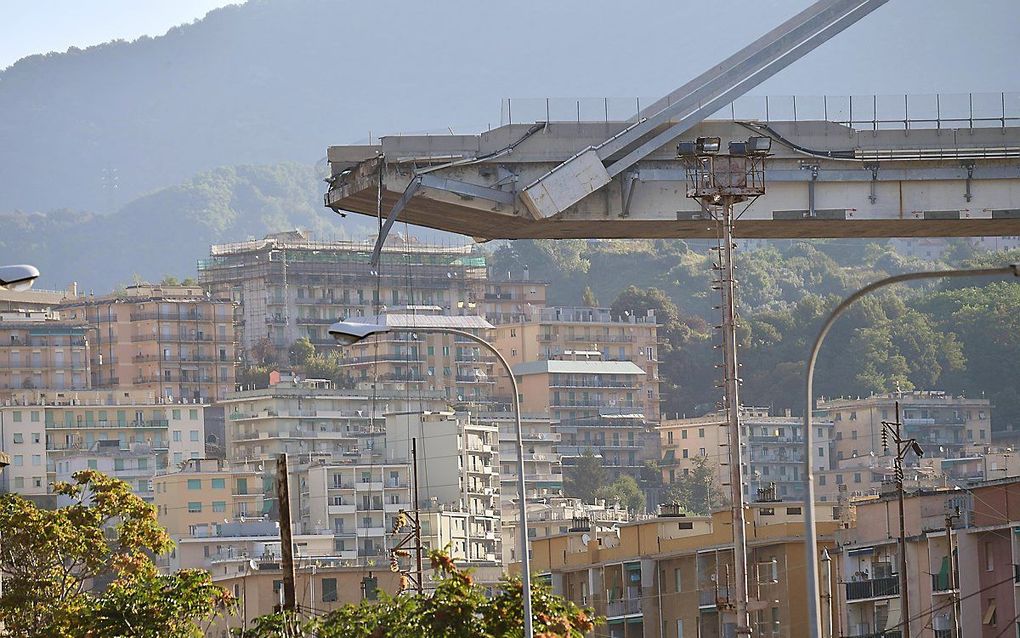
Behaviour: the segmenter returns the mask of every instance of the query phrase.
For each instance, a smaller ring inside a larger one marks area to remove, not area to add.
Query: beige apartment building
[[[48,312],[57,306],[68,296],[77,296],[77,283],[72,283],[66,291],[58,291],[33,288],[29,290],[18,291],[4,288],[0,290],[0,313],[15,312]]]
[[[642,317],[629,316],[624,320],[614,318],[608,308],[568,307],[533,308],[525,321],[498,325],[493,332],[495,345],[511,364],[526,363],[551,359],[568,359],[581,352],[597,354],[602,361],[631,362],[644,372],[629,400],[648,422],[656,422],[660,419],[659,404],[658,348],[657,325],[654,315]]]
[[[938,391],[911,391],[853,399],[826,399],[818,401],[817,408],[834,422],[835,461],[873,454],[877,456],[887,455],[882,446],[882,422],[895,422],[895,402],[900,403],[903,438],[915,438],[930,457],[955,458],[971,455],[991,445],[991,405],[988,400],[956,397]]]
[[[236,340],[234,333],[234,307],[229,298],[209,296],[200,287],[137,285],[102,297],[84,296],[66,300],[60,307],[62,318],[88,323],[91,327],[89,340],[92,360],[92,386],[98,388],[129,388],[149,392],[155,397],[176,401],[182,399],[205,402],[221,399],[235,388]]]
[[[141,496],[152,499],[150,473],[181,465],[185,460],[204,457],[204,405],[159,403],[124,391],[35,391],[21,391],[8,404],[0,407],[0,448],[12,456],[12,464],[3,477],[5,490],[39,497],[50,493],[50,484],[60,476],[68,477],[76,469],[106,469],[112,473],[133,480],[132,486]]]
[[[0,397],[9,398],[18,391],[49,388],[56,390],[87,390],[91,388],[91,354],[88,335],[88,326],[84,322],[61,320],[59,313],[44,311],[0,311]]]
[[[647,372],[630,361],[602,360],[599,352],[576,353],[571,359],[540,359],[514,365],[513,372],[518,381],[523,413],[531,414],[550,414],[555,423],[554,431],[561,436],[557,451],[567,466],[588,450],[601,456],[607,468],[615,475],[623,472],[637,477],[647,455],[645,403],[641,399]]]
[[[551,495],[529,499],[527,511],[528,533],[529,541],[558,534],[564,534],[577,527],[596,528],[608,531],[621,524],[631,522],[631,516],[627,509],[618,503],[609,504],[604,500],[596,499],[595,503],[587,504],[576,498]],[[520,557],[519,514],[516,504],[504,501],[502,507],[503,564],[508,566]]]
[[[561,456],[555,449],[562,436],[554,431],[555,424],[547,416],[522,414],[522,440],[524,448],[524,460],[526,492],[528,498],[537,498],[563,491]],[[498,426],[499,432],[500,467],[499,472],[503,499],[516,501],[518,490],[518,443],[515,418],[511,412],[481,412],[460,416],[472,419],[479,423]]]
[[[523,279],[518,280],[512,279],[509,272],[506,279],[491,276],[484,284],[484,291],[476,303],[474,309],[491,323],[495,325],[527,322],[536,310],[546,306],[548,282],[531,281],[528,270],[525,266]]]
[[[775,486],[779,498],[796,500],[803,498],[803,474],[804,454],[803,419],[799,417],[770,415],[768,408],[744,407],[741,411],[743,454],[744,497],[750,501],[759,490]],[[663,420],[657,428],[662,455],[660,464],[663,482],[668,485],[687,475],[704,459],[714,471],[716,488],[730,484],[728,456],[729,444],[728,427],[724,414],[718,413],[696,418]],[[831,450],[832,422],[826,419],[815,418],[814,425],[813,465],[816,471],[823,472],[832,468]],[[725,487],[722,496],[727,496],[729,488]]]
[[[725,611],[731,606],[729,576],[733,571],[732,531],[729,510],[704,517],[666,515],[613,527],[579,525],[565,533],[534,539],[532,569],[547,576],[555,592],[580,605],[591,607],[608,621],[599,634],[616,638],[641,638],[645,636],[718,638],[732,633],[733,617]],[[803,633],[802,619],[806,616],[802,504],[798,502],[749,503],[747,534],[752,635],[782,638],[799,638]],[[832,535],[840,525],[831,506],[818,505],[819,547],[833,548]]]
[[[256,464],[242,464],[232,467],[218,459],[199,458],[186,461],[180,467],[159,471],[153,479],[154,501],[160,522],[174,539],[209,536],[226,519],[232,520],[267,515],[275,500],[273,481],[274,465],[260,467]]]
[[[443,246],[424,244],[392,233],[383,248],[379,266],[371,265],[373,242],[315,241],[299,230],[268,235],[260,240],[211,246],[209,258],[198,263],[200,284],[215,297],[222,297],[238,303],[239,342],[245,354],[265,340],[284,353],[297,338],[306,337],[319,348],[336,345],[325,331],[333,321],[379,314],[382,307],[439,306],[445,314],[472,314],[483,297],[487,278],[485,256],[475,245]]]
[[[401,308],[376,316],[365,317],[364,321],[398,328],[413,325],[422,327],[419,331],[399,330],[370,338],[345,349],[341,366],[355,382],[369,383],[374,382],[407,384],[416,395],[419,391],[439,393],[450,403],[487,404],[495,399],[498,364],[492,353],[467,337],[429,332],[430,327],[452,328],[484,337],[493,326],[480,315],[454,315],[440,314],[443,309],[437,306]],[[504,401],[510,396],[507,391]]]

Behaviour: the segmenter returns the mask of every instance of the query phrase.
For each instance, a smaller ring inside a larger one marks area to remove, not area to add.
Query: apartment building
[[[486,404],[494,400],[499,365],[495,356],[486,348],[464,336],[430,332],[427,328],[451,328],[482,336],[493,326],[480,315],[447,315],[439,305],[397,308],[377,316],[367,316],[363,321],[403,329],[377,336],[345,348],[341,367],[357,382],[393,382],[406,384],[414,394],[420,391],[440,393],[448,401],[455,403]],[[419,326],[419,331],[406,330],[406,326]]]
[[[646,420],[653,423],[659,421],[659,393],[657,324],[653,314],[641,317],[614,318],[608,308],[568,307],[532,308],[529,318],[524,321],[499,325],[493,332],[495,345],[513,365],[553,359],[570,359],[580,352],[597,354],[597,358],[603,361],[630,362],[642,370],[643,374],[629,399]]]
[[[92,386],[96,388],[129,388],[151,393],[166,400],[186,399],[205,402],[218,400],[233,390],[237,357],[233,318],[234,308],[230,299],[207,295],[200,287],[136,285],[105,296],[82,296],[65,300],[59,308],[62,318],[88,323],[91,327],[89,335],[91,359]]]
[[[107,475],[121,480],[130,485],[134,493],[150,503],[154,500],[153,480],[157,473],[161,455],[159,449],[147,444],[129,444],[126,448],[122,448],[118,440],[97,441],[91,448],[64,454],[57,458],[53,463],[54,470],[50,474],[55,482],[71,482],[75,473],[86,469],[97,470]]]
[[[819,400],[816,408],[834,422],[835,460],[840,460],[867,455],[872,452],[880,456],[888,453],[882,447],[882,422],[895,422],[895,403],[899,402],[903,437],[916,439],[929,456],[944,458],[957,458],[981,451],[991,444],[991,405],[988,400],[956,397],[937,391],[911,391],[851,399],[844,398]],[[894,449],[887,454],[895,454]]]
[[[210,535],[225,519],[236,519],[265,516],[275,501],[273,478],[274,466],[260,468],[258,464],[242,464],[232,467],[218,459],[199,458],[185,461],[180,467],[158,471],[153,479],[154,502],[160,522],[175,540],[187,537],[202,537]]]
[[[485,282],[483,292],[476,303],[474,309],[491,323],[496,325],[527,322],[536,310],[546,306],[548,282],[531,281],[527,267],[524,267],[524,278],[515,280],[511,277],[511,273],[506,273],[506,279],[499,279],[491,272],[489,279]]]
[[[768,408],[744,407],[741,411],[744,489],[745,498],[750,499],[760,490],[773,485],[779,498],[797,500],[803,497],[804,438],[802,417],[771,416]],[[718,413],[699,418],[664,420],[657,428],[663,456],[661,461],[662,479],[667,485],[690,473],[697,464],[705,461],[713,468],[717,486],[728,486],[730,482],[728,463],[728,427],[725,415]],[[813,461],[816,471],[828,470],[831,466],[832,421],[815,418]]]
[[[91,388],[91,355],[88,337],[88,326],[81,321],[62,321],[59,313],[44,311],[0,311],[0,397],[9,397],[18,390],[38,388],[51,388],[57,390],[86,390]]]
[[[729,578],[733,571],[732,531],[729,511],[720,511],[709,517],[664,515],[607,529],[591,526],[532,540],[532,569],[547,576],[554,591],[608,619],[601,634],[616,638],[642,638],[649,635],[676,638],[695,636],[710,638],[733,635]],[[750,503],[747,535],[752,632],[756,636],[794,638],[803,635],[802,619],[806,616],[802,504],[795,502]],[[819,506],[819,546],[833,548],[832,535],[839,526],[831,506]]]
[[[1014,532],[1018,525],[1016,506],[1020,505],[1020,480],[1008,479],[979,483],[966,490],[948,489],[929,490],[911,494],[905,499],[906,573],[901,572],[898,517],[886,515],[896,502],[895,494],[854,502],[856,525],[838,533],[839,548],[836,556],[841,584],[839,621],[840,635],[851,637],[883,635],[908,635],[920,638],[995,638],[1015,634],[1020,592],[1020,542]],[[905,581],[911,606],[909,619],[904,618],[900,605],[900,590]],[[909,632],[903,625],[909,620]]]
[[[235,462],[273,460],[281,453],[290,453],[290,464],[293,469],[318,463],[332,463],[380,455],[385,431],[385,414],[391,412],[438,409],[447,405],[437,393],[416,391],[398,383],[381,383],[374,389],[369,386],[352,389],[338,389],[329,380],[282,381],[267,388],[234,392],[219,403],[225,407],[225,442],[228,460]]]
[[[556,423],[554,430],[562,437],[557,450],[566,465],[589,450],[601,456],[606,466],[614,476],[624,473],[637,476],[644,461],[648,456],[644,404],[640,398],[647,372],[630,361],[602,360],[598,352],[572,353],[573,359],[542,359],[514,365],[513,372],[518,381],[523,413],[550,414]]]
[[[260,240],[211,246],[209,258],[198,263],[199,282],[214,296],[230,299],[238,304],[239,339],[243,352],[250,353],[256,345],[266,340],[283,353],[300,337],[307,337],[317,346],[333,346],[334,342],[326,332],[328,325],[342,318],[356,318],[379,313],[382,306],[439,306],[448,314],[474,313],[469,308],[481,300],[486,282],[485,254],[472,245],[449,247],[417,243],[411,238],[391,235],[383,248],[378,267],[370,263],[374,246],[372,242],[316,241],[300,230],[268,235]]]
[[[555,423],[546,416],[523,414],[522,419],[522,439],[524,450],[525,487],[528,498],[536,498],[562,491],[563,483],[561,456],[555,449],[562,436],[554,431]],[[518,442],[515,419],[512,412],[482,412],[474,414],[458,414],[464,418],[469,418],[479,423],[498,426],[500,462],[499,473],[502,499],[516,501],[518,493]]]
[[[501,557],[500,536],[500,466],[498,428],[494,425],[458,417],[452,412],[406,412],[389,414],[386,418],[386,462],[406,463],[411,460],[412,445],[417,450],[420,482],[419,495],[428,511],[461,512],[467,517],[447,516],[448,521],[464,520],[463,554],[469,562],[494,563]],[[437,520],[433,529],[440,527],[441,521]]]
[[[78,465],[100,470],[100,465],[134,480],[133,487],[144,497],[152,498],[151,485],[139,483],[146,478],[131,473],[154,471],[178,466],[186,460],[204,457],[204,405],[159,403],[130,392],[78,391],[21,391],[0,409],[0,447],[12,457],[12,465],[4,475],[4,490],[37,496],[50,493],[49,486],[57,478],[59,462],[61,476],[68,476]]]
[[[35,288],[19,291],[0,287],[0,313],[19,312],[48,312],[57,306],[68,296],[77,297],[77,284],[72,283],[66,291],[47,290]]]
[[[387,536],[392,533],[395,519],[401,511],[411,511],[414,507],[411,496],[411,466],[407,463],[357,462],[348,464],[315,465],[304,471],[300,479],[300,505],[298,519],[305,534],[328,535],[334,539],[333,555],[347,560],[370,559],[389,561]]]
[[[594,503],[584,503],[580,499],[555,495],[547,495],[528,499],[527,515],[529,540],[567,533],[572,529],[579,527],[611,529],[632,519],[627,509],[618,503],[610,504],[598,498]],[[519,514],[516,503],[511,503],[503,500],[502,512],[503,564],[508,566],[520,557]]]

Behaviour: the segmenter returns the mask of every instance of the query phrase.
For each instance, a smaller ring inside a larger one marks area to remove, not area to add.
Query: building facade
[[[99,297],[80,297],[66,300],[60,307],[63,318],[87,323],[91,326],[90,341],[92,384],[95,388],[129,388],[150,393],[154,399],[175,400],[185,399],[203,402],[218,400],[234,390],[235,366],[237,361],[233,303],[227,298],[208,296],[200,287],[139,285],[129,287],[123,291]]]
[[[471,313],[484,295],[486,276],[485,256],[475,246],[445,247],[417,243],[392,234],[383,248],[380,265],[371,265],[372,242],[314,241],[299,230],[269,235],[261,240],[211,246],[209,259],[200,260],[198,267],[200,284],[215,297],[224,297],[237,303],[240,346],[248,355],[262,341],[283,352],[297,339],[305,337],[317,346],[334,346],[333,340],[325,331],[336,320],[378,314],[383,306],[439,306],[447,314]]]
[[[91,354],[88,335],[88,326],[80,321],[62,321],[58,313],[39,311],[18,311],[14,312],[0,312],[0,396],[8,398],[20,390],[43,389],[48,388],[56,390],[87,390],[91,388]]]

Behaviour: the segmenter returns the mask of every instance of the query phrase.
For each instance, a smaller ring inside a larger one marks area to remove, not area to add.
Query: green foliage
[[[604,466],[602,458],[596,455],[592,449],[587,449],[576,460],[573,466],[564,468],[564,491],[566,495],[581,499],[584,503],[592,503],[598,491],[609,486],[609,475]]]
[[[54,492],[72,504],[53,510],[43,510],[13,493],[0,497],[0,527],[3,531],[3,551],[0,555],[0,568],[5,574],[3,594],[0,598],[0,622],[11,637],[47,636],[63,638],[77,636],[125,636],[182,638],[201,635],[202,625],[233,604],[224,590],[213,585],[207,572],[189,569],[168,575],[159,574],[150,556],[168,552],[174,545],[157,520],[154,508],[132,493],[128,484],[90,469],[76,473],[73,482],[54,485]],[[111,581],[103,591],[91,591],[93,583]]]
[[[291,345],[289,353],[291,365],[305,365],[312,357],[316,355],[316,351],[315,347],[307,337],[301,337]]]
[[[664,494],[663,502],[680,504],[684,510],[692,514],[705,515],[710,514],[713,508],[717,508],[724,502],[721,487],[717,485],[715,469],[709,460],[707,456],[695,456],[692,462],[694,466],[689,474],[677,476],[675,481],[668,486]]]
[[[636,479],[628,475],[620,475],[611,485],[595,490],[595,496],[608,502],[619,501],[630,513],[641,513],[645,510],[646,498]]]
[[[581,303],[583,306],[593,308],[598,307],[599,303],[594,293],[591,288],[586,286],[582,294]]]
[[[425,596],[406,594],[392,597],[380,594],[379,600],[347,605],[297,626],[294,617],[277,614],[256,619],[253,626],[235,635],[245,638],[266,638],[308,636],[320,638],[474,638],[510,638],[523,636],[523,587],[519,577],[505,577],[490,598],[484,588],[475,582],[470,572],[459,569],[444,552],[434,551],[430,555],[431,565],[439,577],[433,592]],[[582,638],[603,621],[591,613],[552,593],[548,586],[533,582],[531,588],[534,631],[537,638]]]

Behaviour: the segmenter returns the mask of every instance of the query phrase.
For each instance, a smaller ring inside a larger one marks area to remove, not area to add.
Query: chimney
[[[786,408],[785,411],[785,415],[786,417],[790,417],[792,416],[792,412],[790,408]]]
[[[77,282],[71,282],[66,291],[66,298],[73,299],[77,298],[78,294]]]
[[[523,269],[523,280],[526,281],[530,281],[530,273],[528,265],[525,265]]]

